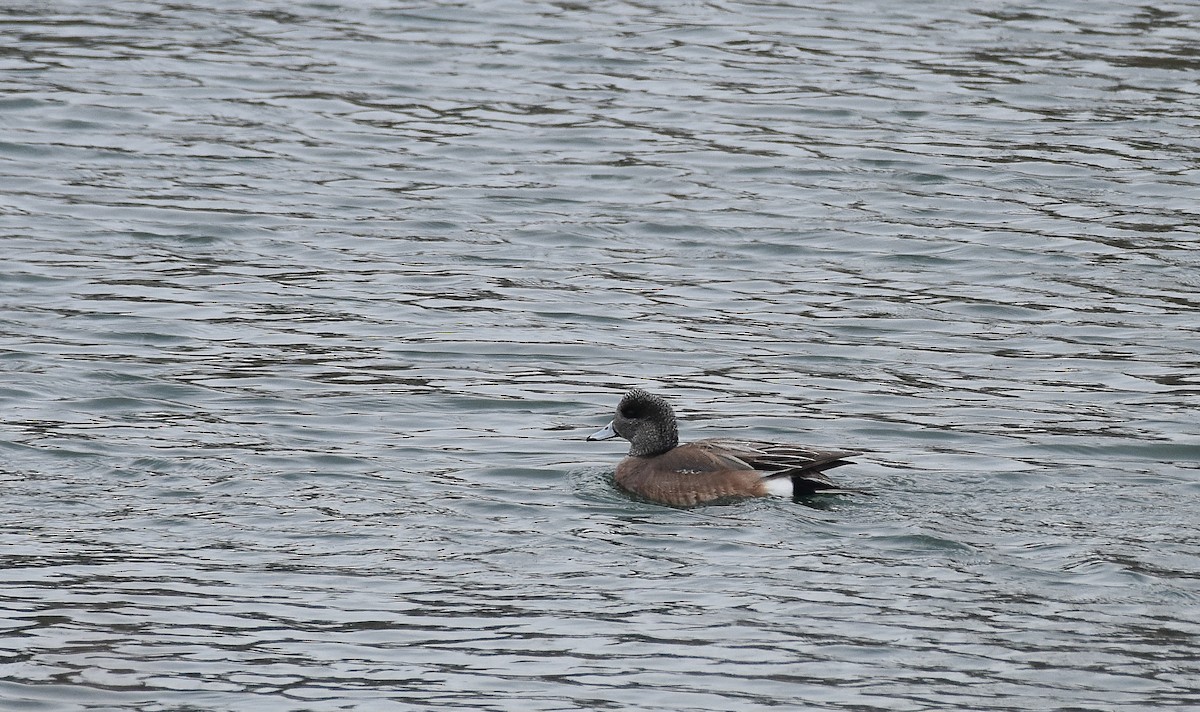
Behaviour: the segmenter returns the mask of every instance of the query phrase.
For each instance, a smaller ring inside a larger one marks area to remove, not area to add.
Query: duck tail
[[[793,498],[799,499],[819,494],[848,494],[874,496],[872,492],[857,488],[846,487],[836,483],[823,474],[825,471],[853,463],[849,461],[831,457],[822,461],[811,462],[801,467],[784,470],[767,475],[764,479],[771,480],[790,479]]]

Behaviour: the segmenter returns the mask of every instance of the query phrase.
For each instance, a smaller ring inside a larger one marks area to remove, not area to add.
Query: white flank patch
[[[794,490],[793,483],[789,477],[782,477],[767,480],[763,480],[770,495],[792,497]]]

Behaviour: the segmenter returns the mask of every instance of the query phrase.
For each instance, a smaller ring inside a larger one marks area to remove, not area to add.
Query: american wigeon
[[[606,428],[588,437],[588,442],[620,436],[631,443],[628,455],[616,468],[615,480],[620,487],[644,499],[672,506],[685,507],[718,501],[777,495],[797,498],[813,494],[855,491],[839,487],[822,473],[826,470],[850,463],[843,459],[860,453],[850,451],[830,450],[760,441],[720,438],[705,439],[682,445],[678,443],[677,423],[672,408],[663,398],[635,388],[626,393],[620,402],[615,417]]]

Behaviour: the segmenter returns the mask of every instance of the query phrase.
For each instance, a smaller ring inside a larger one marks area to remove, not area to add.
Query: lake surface
[[[1200,698],[1200,8],[1193,3],[1075,2],[974,3],[277,2],[7,2],[0,11],[0,625],[0,706],[7,710],[862,710],[1197,709]],[[772,499],[680,511],[629,499],[610,481],[622,444],[586,442],[632,385],[667,395],[681,416],[683,438],[735,435],[868,451],[835,479],[875,494],[799,503]]]

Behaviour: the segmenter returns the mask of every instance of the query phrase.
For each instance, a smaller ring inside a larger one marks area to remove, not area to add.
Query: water
[[[1037,2],[976,9],[956,3],[472,3],[272,3],[7,3],[0,13],[1,434],[0,708],[30,710],[634,709],[639,710],[1126,710],[1200,706],[1200,430],[1196,416],[1200,366],[1200,102],[1194,4]],[[621,447],[585,442],[632,384],[668,395],[684,420],[684,438],[735,434],[871,451],[836,477],[878,496],[800,505],[774,499],[681,511],[628,500],[609,481]]]

